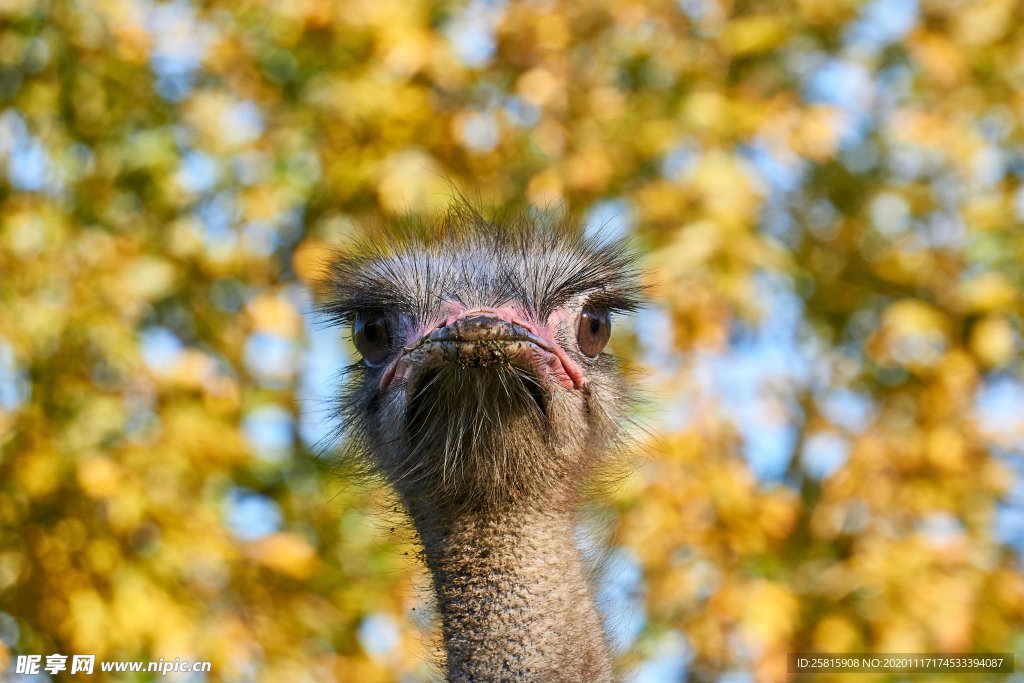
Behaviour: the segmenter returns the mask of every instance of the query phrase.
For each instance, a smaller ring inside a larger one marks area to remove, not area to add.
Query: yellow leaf
[[[1015,26],[1019,18],[1018,3],[1014,0],[985,0],[981,2],[967,2],[951,16],[954,27],[954,34],[958,49],[963,50],[965,46],[978,46],[994,42],[1002,37]]]
[[[539,107],[546,105],[553,101],[559,94],[564,92],[564,82],[545,67],[537,67],[527,72],[520,77],[517,83],[517,91],[529,103]]]
[[[799,604],[795,595],[786,587],[778,583],[767,581],[756,581],[745,591],[741,621],[744,634],[756,644],[771,649],[784,642],[790,637],[796,624]]]
[[[278,532],[254,542],[250,549],[251,555],[259,562],[273,571],[298,579],[305,579],[310,577],[316,568],[317,562],[316,552],[304,537],[298,534],[290,532]]]
[[[1017,294],[1013,285],[1001,273],[989,272],[978,276],[962,283],[959,288],[958,297],[964,310],[971,313],[1000,311],[1008,308],[1013,305],[1017,298]]]
[[[403,214],[409,211],[422,211],[441,206],[448,201],[447,187],[440,168],[434,157],[425,151],[413,148],[399,152],[386,160],[379,167],[378,194],[382,207],[395,214]]]
[[[792,133],[790,144],[795,152],[816,162],[823,162],[832,158],[838,149],[840,138],[845,124],[840,111],[833,107],[822,105],[816,105],[803,110]]]
[[[735,57],[751,55],[768,51],[785,41],[788,36],[787,23],[784,17],[768,15],[757,15],[744,17],[731,21],[725,28],[722,34],[722,42],[724,49]]]
[[[298,333],[301,327],[301,316],[290,301],[276,292],[267,292],[253,299],[246,308],[252,322],[254,331],[271,334],[286,338],[294,338]]]
[[[563,185],[561,177],[555,171],[546,171],[536,175],[529,181],[526,192],[526,200],[534,206],[541,209],[551,209],[563,200]]]
[[[928,459],[938,469],[950,472],[964,472],[967,467],[967,445],[962,435],[955,429],[947,425],[942,425],[929,431],[926,437],[925,448]]]
[[[104,498],[115,494],[119,489],[122,477],[121,468],[117,463],[106,457],[91,457],[79,463],[77,470],[77,479],[80,486],[85,493],[94,498]]]
[[[971,330],[970,341],[970,349],[984,366],[995,367],[1005,365],[1013,358],[1016,347],[1016,338],[1013,328],[1005,318],[997,317],[988,317],[976,323]]]
[[[144,256],[135,260],[124,270],[120,286],[125,294],[148,301],[160,298],[167,295],[175,288],[177,280],[177,272],[172,262],[164,258],[153,256]]]
[[[831,615],[819,621],[814,630],[813,642],[815,650],[826,653],[841,653],[853,651],[860,641],[859,633],[853,624],[847,619],[841,616]]]

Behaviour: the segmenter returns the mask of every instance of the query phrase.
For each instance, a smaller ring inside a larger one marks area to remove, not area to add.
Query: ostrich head
[[[343,422],[351,443],[366,452],[413,512],[425,505],[436,511],[513,508],[520,502],[543,500],[552,505],[568,503],[596,462],[613,448],[626,404],[619,364],[606,351],[615,315],[636,308],[639,290],[632,267],[633,258],[620,242],[587,239],[579,225],[543,223],[524,217],[493,223],[462,207],[431,228],[393,230],[370,246],[337,258],[330,266],[323,309],[330,320],[348,325],[360,359],[352,368],[341,404]]]

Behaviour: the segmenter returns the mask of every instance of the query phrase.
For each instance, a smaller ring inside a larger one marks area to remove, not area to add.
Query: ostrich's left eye
[[[608,310],[589,306],[583,309],[581,314],[577,333],[578,345],[583,354],[589,357],[596,357],[604,349],[608,342],[611,334],[611,322]]]
[[[356,318],[353,325],[353,341],[358,351],[370,366],[379,365],[385,361],[392,346],[393,332],[391,320],[387,315],[380,311],[367,311],[359,314]]]

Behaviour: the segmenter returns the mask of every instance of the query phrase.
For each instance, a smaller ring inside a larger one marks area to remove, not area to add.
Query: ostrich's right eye
[[[368,311],[358,314],[353,325],[353,341],[358,351],[369,365],[373,366],[382,364],[386,359],[391,348],[393,337],[391,319],[381,311]]]

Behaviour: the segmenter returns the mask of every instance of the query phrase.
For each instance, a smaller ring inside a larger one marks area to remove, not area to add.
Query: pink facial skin
[[[424,326],[407,330],[406,344],[399,356],[387,366],[380,380],[381,391],[387,390],[395,380],[404,380],[410,377],[417,368],[444,362],[438,348],[432,348],[430,342],[462,339],[459,323],[476,318],[490,318],[520,328],[516,338],[504,339],[496,329],[496,341],[505,341],[505,346],[542,378],[546,374],[567,389],[580,389],[587,383],[581,367],[564,351],[555,338],[554,332],[569,313],[563,310],[556,311],[542,327],[528,321],[525,316],[511,305],[494,308],[489,307],[469,309],[449,306],[444,318],[431,327]],[[464,339],[469,343],[490,335],[486,331],[476,333],[484,336]]]

